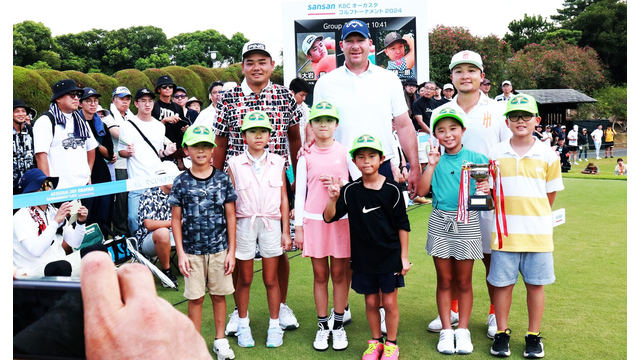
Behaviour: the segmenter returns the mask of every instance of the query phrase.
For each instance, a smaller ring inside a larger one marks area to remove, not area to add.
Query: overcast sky
[[[251,40],[261,39],[273,48],[282,49],[282,4],[282,0],[217,1],[208,0],[141,2],[123,2],[119,1],[97,2],[77,2],[36,0],[25,2],[28,6],[4,15],[10,18],[12,25],[27,20],[41,22],[51,30],[53,36],[90,30],[95,28],[107,30],[150,25],[162,28],[168,39],[181,33],[201,30],[214,29],[229,37],[238,31]],[[523,18],[525,13],[529,15],[542,15],[550,20],[549,16],[557,14],[557,9],[562,7],[563,0],[540,0],[534,1],[512,0],[452,0],[410,0],[414,1],[427,1],[427,22],[430,29],[438,24],[467,27],[473,35],[487,35],[492,33],[502,37],[508,30],[507,26],[511,20]],[[311,4],[323,1],[304,1]],[[92,13],[91,19],[86,18]]]

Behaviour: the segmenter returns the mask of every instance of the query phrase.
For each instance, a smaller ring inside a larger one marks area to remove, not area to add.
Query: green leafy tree
[[[562,43],[556,44],[532,44],[517,52],[507,63],[507,68],[510,79],[519,88],[542,89],[563,89],[572,88],[591,95],[597,90],[606,85],[603,67],[599,60],[596,51],[588,47],[583,48]]]
[[[627,82],[627,3],[623,1],[613,0],[602,0],[588,6],[585,10],[572,20],[570,24],[570,29],[581,31],[582,36],[577,45],[591,47],[597,51],[603,64],[610,70],[613,82],[617,84],[622,84]]]
[[[532,43],[540,43],[545,39],[546,33],[555,28],[554,25],[545,18],[539,15],[528,16],[525,12],[523,20],[514,20],[509,23],[508,28],[510,32],[506,33],[503,39],[508,42],[514,51],[517,51]]]
[[[545,35],[545,41],[556,43],[560,41],[564,42],[570,45],[577,45],[580,40],[582,36],[582,32],[578,30],[572,30],[560,28],[552,31],[547,32]]]
[[[41,58],[42,50],[57,52],[60,50],[53,38],[52,38],[50,29],[41,23],[27,20],[27,21],[13,25],[13,64],[20,66],[30,65],[38,61],[47,61]],[[53,68],[52,64],[48,64]]]
[[[235,33],[230,39],[215,30],[210,29],[208,30],[180,34],[170,39],[172,50],[176,65],[183,66],[193,65],[212,66],[214,61],[217,63],[233,63],[241,60],[241,53],[243,45],[248,41],[241,33]],[[216,59],[212,61],[210,54],[211,51],[216,51],[217,55]]]
[[[159,55],[155,54],[151,54],[149,57],[136,60],[135,65],[135,69],[143,71],[143,70],[151,68],[156,68],[168,66],[171,64],[171,60],[169,59],[169,55],[165,53]]]
[[[494,35],[490,35],[483,38],[472,35],[467,28],[459,27],[450,27],[438,25],[429,33],[429,41],[430,79],[441,85],[450,82],[450,73],[449,66],[452,56],[457,53],[464,50],[471,50],[477,52],[482,56],[485,76],[495,82],[496,80],[505,78],[506,66],[507,59],[511,57],[513,53],[508,43]]]
[[[75,34],[58,35],[55,39],[61,48],[60,53],[63,63],[63,69],[76,70],[86,72],[90,69],[102,69],[102,60],[108,51],[103,41],[108,31],[100,29],[93,29],[89,31],[85,31]]]
[[[551,19],[558,22],[562,24],[569,22],[575,18],[587,8],[591,4],[597,2],[601,0],[565,0],[563,4],[563,8],[557,9],[558,15],[550,15]]]

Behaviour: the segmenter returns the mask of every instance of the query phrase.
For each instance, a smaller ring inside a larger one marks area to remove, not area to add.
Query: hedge
[[[210,84],[218,79],[214,74],[211,68],[206,67],[198,65],[191,65],[186,68],[197,74],[200,78],[203,84],[204,88],[205,97],[204,99],[198,98],[200,100],[206,102],[209,96],[208,92],[208,88]]]
[[[206,93],[205,86],[200,78],[196,73],[189,69],[184,67],[174,66],[170,66],[160,69],[168,72],[176,85],[183,87],[187,90],[188,97],[194,96],[199,99],[206,99]]]
[[[50,87],[57,82],[64,79],[68,78],[67,75],[60,71],[48,69],[37,69],[33,71],[35,71],[46,81],[49,86]]]
[[[118,81],[114,78],[110,76],[100,73],[90,73],[89,76],[97,82],[97,86],[96,90],[103,96],[100,99],[100,105],[104,108],[108,110],[111,102],[111,95],[118,86]]]
[[[145,87],[153,90],[153,86],[149,79],[145,74],[138,70],[134,69],[124,69],[126,70],[121,70],[115,73],[113,77],[118,81],[119,86],[124,86],[128,88],[132,94],[132,100],[130,105],[130,109],[135,113],[137,113],[137,110],[134,104],[133,100],[138,89]]]
[[[22,99],[29,106],[35,109],[40,115],[49,108],[52,91],[50,86],[47,82],[37,71],[18,66],[13,66],[13,99]]]
[[[162,76],[166,75],[170,75],[168,72],[157,68],[150,68],[142,71],[148,78],[153,85],[150,89],[155,91],[155,84],[157,83],[157,79]]]
[[[81,72],[72,70],[67,70],[62,72],[65,74],[66,78],[75,80],[79,87],[89,87],[97,90],[98,84],[92,77]]]

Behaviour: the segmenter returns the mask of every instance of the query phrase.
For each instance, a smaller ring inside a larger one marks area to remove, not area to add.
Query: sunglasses
[[[53,185],[51,181],[50,180],[46,180],[42,185],[40,189],[42,191],[46,191],[53,190]]]
[[[160,86],[162,89],[166,89],[169,88],[174,89],[175,87],[174,85],[164,84]]]
[[[188,96],[184,95],[174,95],[173,97],[177,99],[180,99],[185,98]]]
[[[78,98],[78,99],[85,93],[81,92],[71,92],[67,94],[72,98]]]

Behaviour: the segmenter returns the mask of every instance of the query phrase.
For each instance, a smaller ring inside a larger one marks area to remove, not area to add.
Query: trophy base
[[[469,199],[468,210],[473,211],[489,211],[494,210],[495,207],[493,201],[492,197],[489,195],[472,195]]]

